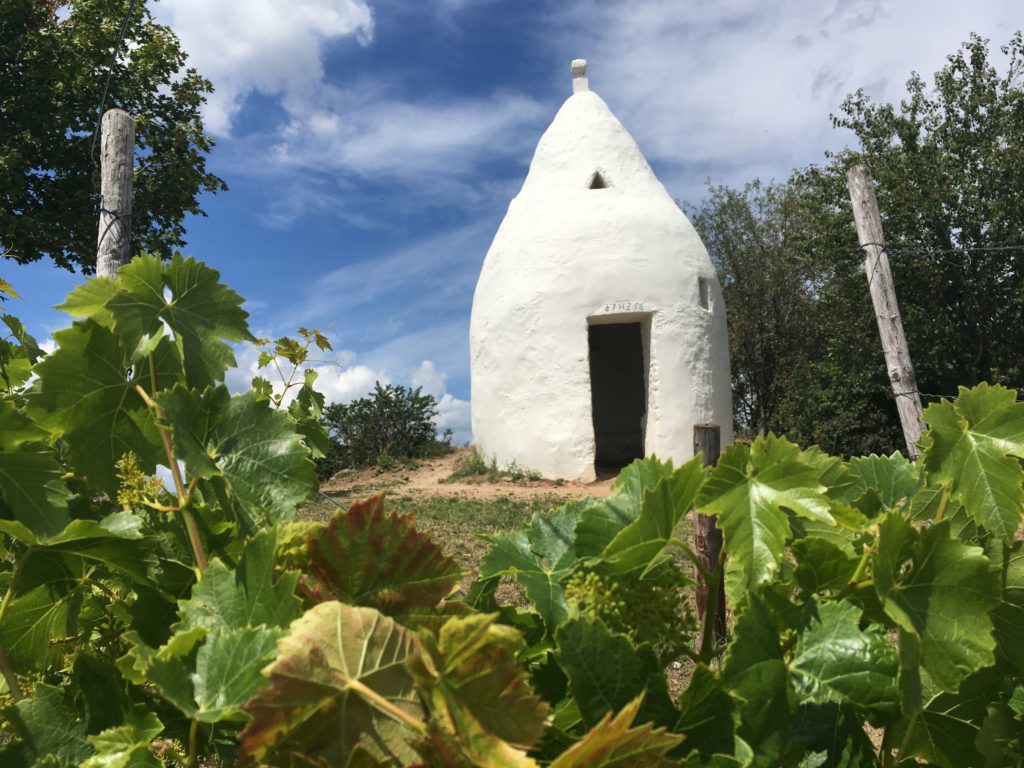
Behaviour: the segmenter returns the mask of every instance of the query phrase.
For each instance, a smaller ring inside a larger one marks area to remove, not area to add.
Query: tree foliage
[[[241,301],[210,268],[191,259],[144,256],[122,268],[117,279],[93,280],[73,291],[64,306],[78,319],[56,336],[57,348],[0,394],[0,686],[6,730],[0,765],[24,768],[187,765],[536,767],[811,766],[1012,766],[1024,760],[1024,543],[1018,537],[1024,509],[1024,405],[1004,386],[982,384],[927,409],[921,460],[875,455],[844,461],[774,436],[728,447],[711,471],[697,458],[679,467],[651,456],[623,469],[607,499],[571,501],[515,530],[492,535],[475,581],[466,585],[457,564],[406,515],[388,514],[382,496],[358,503],[323,522],[300,522],[297,507],[315,488],[312,428],[318,401],[302,382],[292,403],[257,379],[254,391],[231,395],[223,387],[232,338],[249,336]],[[704,577],[725,581],[734,622],[725,643],[695,648],[696,620],[685,607],[689,562],[699,562],[675,530],[694,506],[722,521],[725,555]],[[39,353],[27,336],[10,336],[0,348],[0,370],[19,371]],[[665,666],[686,657],[695,664],[681,695],[670,695]],[[184,309],[196,284],[209,299],[201,322]],[[518,582],[526,596],[514,606],[498,599],[502,579]],[[171,489],[153,475],[159,464],[173,469]],[[296,361],[304,343],[282,344]]]
[[[936,73],[931,87],[916,73],[907,81],[908,97],[898,105],[873,102],[863,89],[847,97],[833,123],[853,134],[853,146],[828,156],[825,163],[798,170],[784,183],[770,186],[754,181],[742,190],[712,188],[694,220],[722,277],[729,315],[737,425],[751,434],[773,431],[844,454],[892,451],[902,444],[852,219],[845,173],[853,163],[866,163],[874,175],[890,259],[919,389],[925,393],[954,394],[958,386],[988,381],[1018,388],[1023,384],[1024,248],[997,250],[1009,246],[1024,246],[1024,185],[1020,171],[1024,156],[1024,43],[1019,32],[1004,47],[1001,67],[984,39],[974,36]]]
[[[451,432],[439,440],[434,420],[438,413],[436,399],[431,395],[422,393],[421,388],[408,388],[400,385],[382,384],[378,380],[371,395],[346,403],[332,403],[324,409],[323,421],[332,442],[332,449],[328,457],[328,470],[332,472],[342,467],[385,466],[394,461],[429,457],[450,449]]]
[[[199,109],[213,86],[194,69],[186,67],[186,56],[172,30],[154,22],[145,2],[133,3],[118,56],[113,55],[129,0],[62,0],[54,3],[35,0],[6,0],[0,7],[0,252],[24,264],[47,256],[63,267],[91,272],[95,266],[99,182],[97,116],[113,60],[105,108],[120,107],[136,117],[136,147],[131,241],[136,252],[143,250],[165,257],[184,243],[184,216],[202,213],[197,200],[199,193],[226,189],[223,181],[206,169],[206,156],[214,142],[204,132]]]

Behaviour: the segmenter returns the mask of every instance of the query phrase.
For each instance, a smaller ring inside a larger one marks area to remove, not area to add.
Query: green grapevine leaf
[[[117,338],[112,332],[90,319],[53,334],[59,347],[35,366],[39,377],[26,394],[29,405],[29,415],[39,424],[66,443],[70,464],[95,486],[113,496],[119,487],[114,464],[127,452],[135,452],[143,469],[153,471],[158,461],[165,460],[154,420],[127,373],[128,366]]]
[[[841,590],[847,586],[856,569],[858,562],[856,558],[826,539],[812,537],[796,539],[792,544],[792,552],[797,562],[795,573],[797,582],[803,590],[811,594],[824,592]]]
[[[631,727],[641,707],[642,697],[636,697],[613,718],[611,713],[606,714],[583,738],[563,753],[551,764],[550,768],[673,768],[681,764],[666,757],[666,753],[680,743],[682,737],[647,723],[636,728]]]
[[[370,608],[355,608],[331,601],[317,605],[293,623],[289,634],[280,641],[276,660],[262,671],[272,682],[243,707],[253,718],[239,736],[242,752],[270,766],[290,766],[293,752],[334,764],[343,764],[359,742],[377,757],[404,765],[415,761],[415,753],[407,743],[421,732],[411,725],[424,717],[406,662],[417,650],[416,640],[391,619]]]
[[[180,622],[176,629],[200,627],[210,631],[225,629],[240,629],[264,625],[270,627],[286,627],[302,613],[301,601],[294,595],[299,574],[288,570],[275,580],[274,555],[277,539],[275,529],[266,529],[247,542],[242,560],[233,572],[218,557],[211,560],[202,578],[193,588],[189,599],[179,602]]]
[[[714,753],[732,755],[735,749],[735,739],[733,717],[734,702],[713,672],[705,664],[698,664],[694,669],[688,686],[681,695],[679,702],[680,715],[673,731],[685,735],[684,752],[691,755],[696,750],[702,759],[708,759]]]
[[[758,437],[751,446],[736,444],[727,449],[701,491],[697,502],[704,514],[718,515],[718,526],[723,529],[726,552],[738,562],[743,572],[743,583],[749,588],[766,583],[777,570],[791,531],[785,509],[814,521],[835,524],[819,478],[819,470],[807,462],[798,447],[781,437]]]
[[[993,622],[988,612],[999,603],[999,575],[979,547],[971,547],[952,537],[949,523],[945,521],[917,533],[903,517],[890,512],[879,526],[879,541],[873,564],[875,586],[885,611],[902,629],[920,637],[923,667],[939,687],[954,692],[966,676],[994,662]]]
[[[121,291],[118,281],[110,278],[92,277],[82,284],[73,289],[68,295],[63,303],[54,308],[68,312],[72,317],[91,319],[106,328],[112,330],[114,323],[113,316],[105,306]]]
[[[131,646],[131,650],[118,661],[118,667],[127,679],[137,684],[149,684],[155,686],[161,695],[191,719],[197,713],[191,672],[196,650],[208,632],[202,626],[175,633],[160,649],[154,649],[146,645],[135,631],[127,633],[125,639]]]
[[[850,458],[849,468],[857,480],[855,487],[859,495],[869,491],[874,493],[885,509],[892,509],[902,500],[911,498],[924,484],[919,467],[905,458],[900,453],[896,452],[888,456],[873,455]]]
[[[284,413],[273,410],[251,392],[231,397],[224,386],[208,389],[202,395],[178,385],[157,395],[156,400],[165,411],[179,458],[184,461],[191,475],[200,478],[221,477],[243,508],[260,514],[263,523],[273,523],[295,519],[295,507],[316,491],[315,468],[291,419]]]
[[[586,514],[580,517],[575,533],[575,550],[580,557],[598,557],[616,536],[640,516],[645,493],[654,489],[662,479],[672,474],[673,466],[671,461],[662,462],[653,456],[643,459],[638,459],[622,470],[612,486],[613,494],[603,499],[592,503]]]
[[[950,497],[950,488],[943,486],[925,486],[910,499],[910,514],[913,522],[928,525],[939,518],[949,521],[953,532],[956,537],[969,543],[978,542],[978,525],[974,518],[970,516],[960,502]]]
[[[46,441],[49,435],[16,409],[12,402],[0,399],[0,516],[18,521],[37,535],[47,536],[59,533],[68,522],[67,502],[71,495],[62,479],[63,472]]]
[[[392,617],[414,609],[434,607],[450,592],[461,576],[461,570],[455,561],[444,553],[428,536],[416,530],[414,515],[385,514],[383,493],[367,500],[355,503],[346,511],[339,510],[327,525],[314,527],[306,537],[308,559],[303,568],[303,585],[307,593],[316,601],[335,599],[351,604],[373,607]]]
[[[873,746],[864,729],[863,714],[856,712],[850,707],[833,704],[818,705],[814,704],[805,704],[798,709],[794,717],[788,752],[804,755],[799,766],[833,766],[837,768],[875,768],[879,763]]]
[[[218,557],[211,560],[201,579],[193,587],[189,599],[179,601],[179,620],[170,639],[158,649],[149,648],[136,634],[128,636],[134,647],[122,663],[124,675],[136,683],[148,682],[156,686],[160,693],[189,717],[204,722],[245,719],[240,708],[245,701],[266,685],[266,680],[258,674],[261,667],[272,659],[276,644],[290,622],[301,615],[301,601],[294,595],[299,574],[289,570],[275,579],[276,528],[265,529],[248,541],[238,566],[232,571]]]
[[[51,764],[63,768],[75,768],[94,752],[86,740],[85,728],[74,712],[64,701],[60,690],[42,682],[36,686],[31,698],[23,699],[4,712],[12,729],[21,741],[0,752],[0,764],[16,768],[32,766],[35,760],[46,757],[51,758]]]
[[[751,592],[747,598],[747,606],[736,620],[733,639],[728,649],[723,674],[724,686],[738,701],[736,709],[739,715],[737,735],[753,748],[759,759],[759,764],[777,764],[787,739],[792,715],[796,708],[795,696],[790,685],[787,668],[779,641],[779,633],[773,613],[763,599]]]
[[[1016,403],[1016,392],[1003,387],[982,384],[972,389],[960,388],[957,402],[944,401],[929,406],[921,417],[931,428],[923,459],[931,480],[940,484],[951,483],[954,495],[980,524],[1002,539],[1012,542],[1020,525],[1024,498],[1024,472],[1018,459],[1024,459],[1024,404]]]
[[[584,723],[591,727],[597,724],[606,713],[618,711],[646,691],[641,718],[668,725],[673,725],[679,716],[668,696],[663,668],[659,664],[653,651],[645,647],[637,648],[627,636],[613,633],[600,621],[584,617],[573,619],[561,625],[555,635],[558,660],[569,680],[569,689],[578,706]]]
[[[847,601],[818,603],[808,626],[801,632],[794,657],[790,664],[791,676],[800,699],[817,704],[832,703],[852,705],[867,714],[892,715],[898,711],[896,683],[899,661],[895,648],[890,644],[882,628],[872,627],[862,631],[859,627],[861,609]]]
[[[644,491],[640,513],[637,518],[614,537],[601,554],[601,571],[608,573],[620,574],[640,570],[647,573],[672,540],[675,528],[679,521],[691,508],[704,479],[704,471],[698,459],[694,459],[659,481],[653,490]]]
[[[305,372],[303,385],[299,388],[287,410],[296,422],[297,428],[315,458],[323,458],[330,449],[330,439],[326,428],[321,419],[325,402],[324,395],[313,388],[318,375],[315,370],[310,369]],[[262,398],[264,389],[256,395]]]
[[[1016,541],[1006,554],[1002,569],[1003,596],[1001,602],[992,613],[994,632],[999,651],[1016,671],[1019,676],[1024,677],[1024,541]]]
[[[145,713],[138,722],[113,727],[86,738],[95,750],[94,755],[81,764],[81,768],[161,768],[164,764],[151,752],[150,743],[163,732],[163,725],[154,713]]]
[[[976,742],[997,682],[998,672],[988,668],[965,678],[958,691],[942,693],[932,698],[921,712],[895,729],[895,743],[903,745],[905,755],[918,757],[943,768],[959,768],[963,766],[985,765],[985,761],[977,751]]]
[[[576,502],[569,502],[546,516],[535,515],[527,529],[508,533],[504,532],[490,536],[491,547],[479,564],[479,578],[485,581],[503,575],[513,575],[524,588],[551,633],[566,620],[569,611],[563,584],[576,562],[575,537],[581,517],[595,507],[592,499]]]
[[[165,264],[155,257],[141,255],[119,270],[118,280],[121,290],[104,304],[112,316],[115,330],[123,338],[125,350],[138,351],[147,340],[163,333],[163,324],[170,328],[184,364],[185,381],[188,386],[201,390],[222,380],[225,370],[235,364],[233,352],[225,342],[255,341],[249,332],[240,296],[219,282],[219,273],[202,263],[177,253]]]
[[[527,758],[525,751],[535,744],[543,732],[548,708],[530,687],[516,657],[526,646],[517,629],[495,623],[496,615],[475,615],[447,620],[436,637],[430,633],[422,637],[423,653],[411,659],[410,668],[429,707],[434,724],[461,746],[461,751],[477,766],[536,766],[535,762]]]
[[[273,659],[277,641],[285,634],[282,629],[260,626],[223,630],[212,633],[200,647],[196,659],[196,671],[192,676],[195,702],[199,705],[194,718],[202,722],[214,723],[224,720],[245,720],[241,706],[269,683],[260,674],[260,669]]]
[[[43,669],[52,659],[54,655],[50,642],[52,638],[66,636],[71,601],[75,594],[63,584],[57,586],[44,584],[34,587],[9,601],[0,630],[0,646],[6,651],[12,666],[19,671]]]

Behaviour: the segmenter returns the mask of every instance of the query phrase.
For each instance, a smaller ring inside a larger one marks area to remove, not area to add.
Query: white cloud
[[[314,388],[324,394],[327,403],[347,403],[371,393],[378,381],[383,385],[391,384],[390,378],[386,372],[376,370],[365,365],[357,364],[345,367],[329,366],[316,366],[312,369],[319,374]]]
[[[301,109],[295,109],[272,150],[274,160],[282,166],[309,170],[345,172],[372,179],[418,179],[422,191],[430,190],[430,197],[437,196],[439,181],[476,171],[480,162],[511,156],[528,155],[536,138],[528,128],[540,128],[547,113],[537,100],[514,91],[499,91],[477,98],[445,98],[434,93],[428,99],[393,97],[385,86],[375,82],[347,88],[323,87],[309,94]]]
[[[843,96],[863,86],[872,98],[897,102],[904,94],[904,83],[914,69],[929,77],[973,30],[992,38],[995,51],[1020,24],[1020,0],[995,0],[983,3],[943,3],[940,8],[930,0],[787,0],[778,4],[746,0],[682,2],[667,0],[575,0],[549,20],[554,42],[566,55],[589,57],[590,86],[603,96],[633,134],[671,190],[690,198],[709,175],[717,182],[741,183],[755,176],[785,178],[794,167],[821,160],[824,149],[841,147],[850,137],[832,127],[828,114],[838,112]]]
[[[165,0],[155,7],[156,19],[169,25],[181,39],[183,47],[189,54],[189,63],[212,81],[216,89],[204,110],[206,128],[217,134],[229,134],[232,120],[247,95],[256,92],[295,101],[322,86],[324,53],[327,46],[341,39],[352,38],[365,45],[372,40],[374,26],[372,10],[364,0]]]
[[[442,433],[447,429],[451,429],[453,433],[453,445],[460,445],[471,441],[472,437],[471,424],[471,414],[469,401],[456,398],[446,392],[438,402],[438,415],[435,422],[438,432]]]
[[[423,393],[439,398],[445,392],[446,386],[447,374],[439,371],[431,360],[423,360],[413,373],[411,377],[411,384],[413,388],[421,388]]]

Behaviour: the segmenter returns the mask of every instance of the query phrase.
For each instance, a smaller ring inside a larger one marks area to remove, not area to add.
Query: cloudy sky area
[[[638,141],[659,177],[676,199],[697,203],[707,181],[739,185],[755,177],[780,179],[849,140],[828,121],[846,94],[862,86],[874,100],[898,101],[911,70],[930,76],[973,30],[992,40],[996,49],[1022,24],[1018,0],[937,3],[930,0],[542,0],[163,0],[152,5],[158,19],[175,29],[195,66],[217,86],[205,110],[206,127],[218,140],[209,164],[232,189],[202,202],[209,217],[190,220],[187,253],[209,262],[245,297],[255,332],[269,337],[293,332],[301,324],[328,332],[337,352],[319,365],[321,386],[330,399],[342,401],[365,394],[376,380],[419,386],[441,399],[441,426],[452,426],[459,441],[469,440],[468,322],[473,290],[486,249],[522,179],[540,135],[570,91],[569,60],[588,58],[590,82]],[[48,265],[30,265],[5,275],[28,300],[21,313],[41,339],[66,322],[36,307],[55,305],[81,277],[58,272]],[[255,354],[243,350],[231,383],[241,387],[251,376]]]

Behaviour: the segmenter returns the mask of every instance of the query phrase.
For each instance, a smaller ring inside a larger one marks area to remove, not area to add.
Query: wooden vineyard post
[[[101,122],[101,196],[97,250],[96,273],[99,277],[116,277],[118,268],[130,261],[130,240],[132,208],[135,132],[135,120],[126,112],[119,109],[111,109],[104,113]]]
[[[719,571],[723,542],[722,531],[716,526],[716,518],[694,512],[694,551],[705,573],[718,575],[710,583],[699,569],[697,575],[696,602],[697,617],[700,623],[697,640],[697,651],[703,653],[706,644],[710,650],[716,640],[724,639],[726,632],[726,607],[723,570]],[[694,455],[701,454],[703,467],[712,467],[717,464],[721,450],[721,437],[719,424],[699,424],[694,426]],[[713,610],[714,622],[713,627],[708,626],[707,618],[709,609]]]
[[[923,431],[921,419],[922,407],[899,309],[889,262],[885,249],[881,219],[870,172],[865,165],[855,165],[848,171],[848,184],[860,247],[863,252],[865,269],[887,366],[888,374],[895,397],[910,460],[915,460],[919,456],[918,441]]]

